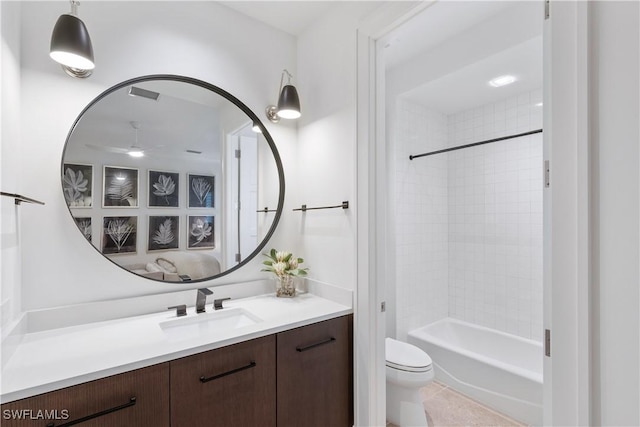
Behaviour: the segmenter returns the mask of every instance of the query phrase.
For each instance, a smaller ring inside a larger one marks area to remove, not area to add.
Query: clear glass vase
[[[277,284],[276,293],[276,297],[294,297],[296,294],[296,289],[294,280],[293,276],[287,275],[282,276],[278,276],[276,279]]]

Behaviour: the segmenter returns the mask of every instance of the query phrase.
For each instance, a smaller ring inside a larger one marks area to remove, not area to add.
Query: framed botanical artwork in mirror
[[[91,208],[93,204],[92,194],[93,192],[93,166],[88,164],[82,164],[64,163],[63,168],[63,192],[67,205],[71,208]]]
[[[122,208],[138,208],[138,169],[124,167],[104,166],[103,171],[103,208],[113,207]]]
[[[148,240],[147,251],[161,251],[175,249],[179,249],[179,216],[152,216],[150,215],[148,219]]]
[[[214,202],[215,196],[215,176],[192,174],[188,174],[188,208],[213,208],[215,204]]]
[[[179,208],[179,173],[175,172],[168,172],[152,170],[148,170],[148,207],[160,207],[165,208],[172,207]]]
[[[86,239],[90,242],[92,242],[92,217],[74,217],[76,224]]]
[[[200,216],[194,216],[188,215],[188,240],[187,249],[211,249],[215,248],[214,220],[214,216],[210,215]]]
[[[101,252],[106,255],[113,254],[128,254],[137,252],[137,216],[115,216],[111,217],[103,217],[102,247]]]

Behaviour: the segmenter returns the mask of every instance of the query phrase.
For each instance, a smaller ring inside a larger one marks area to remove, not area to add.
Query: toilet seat
[[[386,337],[385,342],[386,366],[393,369],[408,372],[427,372],[432,370],[432,361],[429,355],[416,346]]]

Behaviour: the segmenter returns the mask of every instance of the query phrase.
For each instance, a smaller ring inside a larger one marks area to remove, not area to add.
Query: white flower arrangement
[[[261,270],[274,273],[279,278],[283,278],[289,276],[306,276],[309,269],[307,268],[300,268],[300,264],[304,262],[303,258],[294,257],[292,253],[284,251],[276,251],[275,249],[271,249],[269,254],[262,254],[270,259],[263,261],[263,263],[266,267]]]

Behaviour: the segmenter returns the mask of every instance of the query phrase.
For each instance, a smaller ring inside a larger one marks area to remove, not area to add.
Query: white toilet
[[[387,421],[399,426],[428,426],[428,424],[419,390],[433,380],[434,376],[432,361],[429,355],[416,346],[387,337],[385,341],[386,353],[386,403]]]

